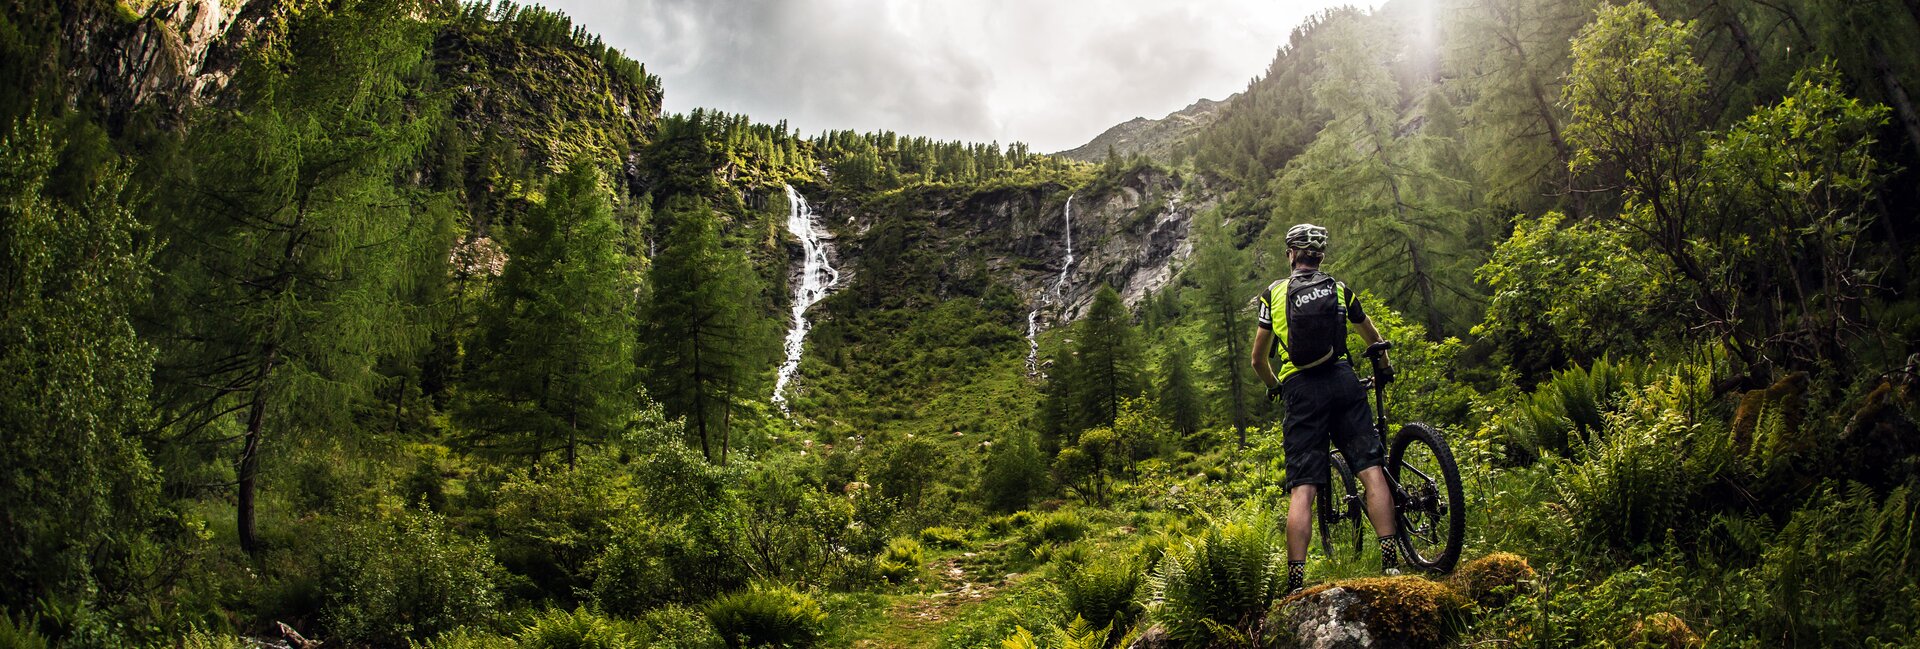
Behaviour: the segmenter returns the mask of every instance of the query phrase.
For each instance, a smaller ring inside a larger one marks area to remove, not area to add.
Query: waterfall
[[[829,265],[830,242],[826,241],[826,232],[815,223],[815,216],[805,198],[789,185],[784,188],[791,205],[786,227],[801,241],[803,249],[802,270],[794,287],[791,309],[791,325],[785,339],[785,360],[779,369],[771,401],[786,412],[789,406],[783,391],[798,370],[810,324],[805,315],[806,310],[823,298],[839,282],[839,272]]]
[[[1075,195],[1071,193],[1064,208],[1065,242],[1065,255],[1061,271],[1050,292],[1051,297],[1043,297],[1040,305],[1029,313],[1027,339],[1029,346],[1027,361],[1028,375],[1038,375],[1038,360],[1039,346],[1037,340],[1039,328],[1039,318],[1041,311],[1046,305],[1061,302],[1063,298],[1063,288],[1075,258],[1073,253],[1071,209]]]

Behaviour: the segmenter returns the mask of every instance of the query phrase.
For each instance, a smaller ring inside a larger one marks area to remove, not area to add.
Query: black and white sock
[[[1383,570],[1390,570],[1395,569],[1399,566],[1398,547],[1398,534],[1393,535],[1379,536],[1378,540],[1381,553]]]
[[[1304,580],[1306,563],[1304,560],[1298,561],[1290,561],[1288,563],[1288,571],[1287,584],[1285,590],[1286,593],[1292,593],[1297,591],[1304,587]]]

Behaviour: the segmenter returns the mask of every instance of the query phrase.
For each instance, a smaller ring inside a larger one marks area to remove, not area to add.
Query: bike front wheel
[[[1388,464],[1394,482],[1401,492],[1396,514],[1399,534],[1409,563],[1427,570],[1444,573],[1452,570],[1460,556],[1464,540],[1465,512],[1462,484],[1455,458],[1440,432],[1424,424],[1412,423],[1404,426],[1395,437],[1389,451]]]

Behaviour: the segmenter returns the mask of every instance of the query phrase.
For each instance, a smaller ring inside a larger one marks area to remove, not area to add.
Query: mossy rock
[[[1345,580],[1314,586],[1283,599],[1270,609],[1264,629],[1272,647],[1365,647],[1423,649],[1445,646],[1466,624],[1473,602],[1449,585],[1414,575]]]
[[[1660,612],[1648,616],[1635,624],[1628,637],[1629,646],[1636,647],[1667,649],[1698,649],[1705,646],[1704,640],[1684,621],[1672,613]]]
[[[1515,596],[1529,592],[1533,589],[1537,574],[1524,557],[1511,553],[1499,552],[1476,559],[1461,566],[1448,580],[1449,584],[1460,593],[1484,609],[1496,609],[1504,606]]]

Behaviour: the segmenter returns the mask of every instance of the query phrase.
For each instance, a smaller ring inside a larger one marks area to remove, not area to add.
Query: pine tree
[[[574,465],[578,445],[605,441],[616,435],[639,406],[633,382],[634,283],[627,273],[628,261],[620,248],[623,238],[599,172],[590,161],[582,159],[547,184],[544,202],[530,209],[507,244],[508,261],[485,306],[476,340],[469,344],[469,384],[459,411],[463,423],[476,431],[472,445],[494,453],[540,457],[561,449],[569,466]]]
[[[238,539],[247,551],[258,550],[253,508],[264,446],[275,436],[350,430],[350,416],[380,378],[375,367],[382,358],[409,353],[420,340],[426,318],[409,298],[409,284],[444,272],[448,221],[428,195],[394,182],[421,151],[432,122],[433,104],[420,102],[429,27],[410,18],[405,2],[361,0],[304,19],[290,39],[256,55],[236,77],[236,103],[194,130],[161,198],[159,236],[173,246],[155,257],[161,269],[153,318],[163,353],[155,375],[171,435],[189,449],[219,449],[236,440],[235,474]],[[237,414],[239,432],[218,430]]]
[[[1202,407],[1198,391],[1192,379],[1192,354],[1185,342],[1176,338],[1170,345],[1160,364],[1160,379],[1158,402],[1159,415],[1169,423],[1175,431],[1185,435],[1194,433],[1201,425]]]
[[[1246,350],[1247,341],[1251,340],[1252,320],[1245,311],[1250,303],[1245,280],[1248,271],[1244,253],[1236,248],[1217,215],[1204,215],[1197,218],[1190,272],[1198,290],[1190,292],[1194,301],[1193,310],[1202,315],[1206,333],[1212,350],[1209,364],[1217,369],[1226,388],[1230,419],[1243,446],[1246,442],[1248,375],[1251,371]]]
[[[742,253],[722,247],[715,213],[703,199],[676,196],[656,219],[664,230],[659,239],[659,251],[650,273],[652,291],[642,343],[651,380],[649,386],[658,393],[670,416],[684,417],[709,461],[725,462],[731,443],[729,430],[734,397],[744,389],[753,349],[748,308],[752,303],[755,281]]]
[[[1076,422],[1080,429],[1111,425],[1119,415],[1121,400],[1139,395],[1143,387],[1141,379],[1141,349],[1127,309],[1116,291],[1105,285],[1097,293],[1082,323],[1077,348],[1077,371],[1075,377],[1079,407]]]

